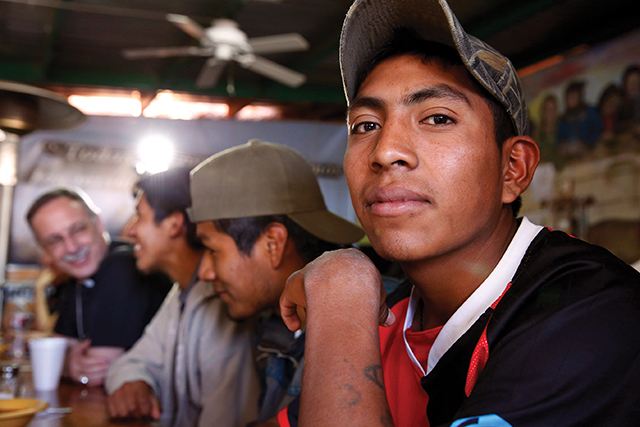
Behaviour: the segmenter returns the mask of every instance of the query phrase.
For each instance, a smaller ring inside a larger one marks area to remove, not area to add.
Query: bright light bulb
[[[144,170],[152,174],[167,170],[174,157],[174,148],[172,142],[166,138],[159,136],[150,136],[143,139],[138,146],[138,157],[143,166]]]

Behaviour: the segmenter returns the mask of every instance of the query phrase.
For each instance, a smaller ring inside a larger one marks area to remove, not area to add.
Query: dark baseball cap
[[[503,105],[510,116],[518,134],[526,134],[528,122],[525,102],[520,82],[515,69],[508,59],[484,42],[466,33],[445,0],[356,0],[348,12],[343,25],[340,43],[340,65],[347,102],[350,104],[356,94],[356,80],[370,62],[374,54],[390,42],[396,29],[404,28],[413,30],[424,40],[442,43],[456,49],[468,71],[499,102]]]
[[[192,222],[272,215],[286,215],[293,221],[312,235],[329,242],[339,244],[354,243],[363,237],[364,231],[358,226],[328,211],[316,177],[310,164],[302,155],[287,146],[255,140],[251,140],[246,144],[225,150],[210,157],[191,170],[190,184],[192,205],[187,211]]]

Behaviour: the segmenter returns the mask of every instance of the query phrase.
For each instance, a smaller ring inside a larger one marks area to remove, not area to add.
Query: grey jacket
[[[155,316],[146,328],[143,335],[132,348],[113,363],[108,372],[105,385],[109,395],[126,383],[141,379],[152,387],[162,406],[161,423],[166,426],[185,427],[205,426],[228,427],[243,426],[257,418],[259,387],[252,360],[251,341],[251,325],[234,322],[227,317],[221,301],[215,297],[210,282],[197,281],[189,290],[183,312],[180,312],[180,288],[176,283]]]

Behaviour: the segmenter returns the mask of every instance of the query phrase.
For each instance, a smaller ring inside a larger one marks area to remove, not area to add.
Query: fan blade
[[[188,47],[175,47],[153,48],[127,49],[122,51],[123,56],[128,59],[160,58],[183,56],[188,56],[192,55],[197,56],[209,56],[213,54],[213,50],[190,46]]]
[[[197,40],[201,40],[205,35],[205,31],[203,27],[199,24],[190,18],[184,15],[174,14],[167,14],[166,19],[191,36]]]
[[[242,66],[279,82],[290,87],[297,87],[301,85],[307,80],[305,75],[295,71],[269,60],[261,57],[252,55],[253,58],[239,61]]]
[[[309,44],[304,37],[297,33],[288,33],[284,34],[252,38],[248,40],[248,42],[252,48],[253,53],[260,54],[276,53],[281,52],[301,51],[309,49]]]
[[[206,88],[213,87],[218,80],[224,68],[228,61],[221,60],[216,58],[210,58],[205,64],[199,74],[196,81],[196,87],[201,88]]]

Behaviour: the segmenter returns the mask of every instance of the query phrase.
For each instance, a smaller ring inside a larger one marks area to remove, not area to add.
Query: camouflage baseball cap
[[[405,28],[413,30],[424,40],[438,42],[456,48],[465,66],[478,82],[505,107],[512,120],[518,134],[526,134],[528,121],[526,107],[519,79],[513,66],[507,58],[485,43],[465,32],[449,6],[445,0],[356,0],[347,14],[343,26],[340,43],[340,62],[344,88],[349,105],[356,94],[356,81],[362,70],[367,67],[373,55],[391,40],[396,29]]]
[[[364,231],[358,226],[328,211],[316,177],[310,164],[296,151],[283,145],[252,140],[245,144],[225,150],[210,157],[191,170],[190,187],[192,206],[186,210],[193,223],[212,220],[274,215],[286,215],[293,221],[308,232],[325,241],[338,244],[354,243],[363,237]]]

